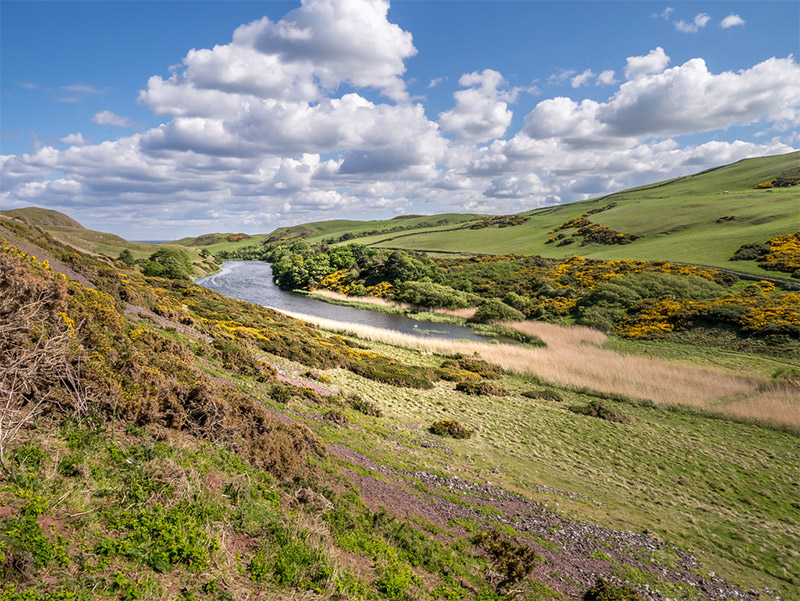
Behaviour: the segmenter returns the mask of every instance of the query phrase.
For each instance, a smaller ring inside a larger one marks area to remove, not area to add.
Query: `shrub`
[[[348,421],[346,415],[339,409],[334,408],[327,411],[324,416],[324,419],[338,426],[343,426],[347,425]]]
[[[518,310],[505,304],[501,301],[496,299],[490,299],[481,304],[469,321],[480,323],[486,323],[492,321],[521,321],[525,319],[525,315]]]
[[[766,244],[760,243],[750,243],[740,246],[730,259],[730,261],[751,260],[755,260],[769,252],[769,248]]]
[[[456,390],[470,395],[481,396],[507,396],[508,392],[500,387],[485,381],[461,381],[456,384]]]
[[[529,547],[519,544],[496,530],[481,532],[471,537],[470,542],[482,548],[488,554],[494,568],[501,576],[494,585],[497,592],[501,592],[522,580],[530,574],[537,562],[543,560]]]
[[[596,584],[585,592],[583,596],[583,601],[642,601],[642,596],[632,588],[625,586],[613,584],[602,578],[598,578]]]
[[[117,260],[123,263],[128,266],[132,266],[135,265],[136,261],[133,255],[129,249],[124,249],[119,255]]]
[[[231,234],[226,237],[226,239],[230,242],[236,242],[250,239],[251,237],[250,235],[242,233],[237,233],[239,234]]]
[[[355,393],[348,394],[347,400],[350,406],[355,410],[365,415],[375,417],[382,417],[382,410],[373,402],[363,398],[359,395]]]
[[[495,379],[499,378],[503,371],[500,367],[483,360],[466,358],[462,358],[452,359],[445,360],[440,367],[446,370],[464,371],[473,373],[478,375],[482,378],[489,379]]]
[[[457,309],[474,306],[481,302],[480,298],[445,285],[430,282],[408,281],[403,284],[395,295],[396,300],[424,307]]]
[[[594,417],[605,420],[625,424],[630,423],[630,418],[624,414],[612,411],[603,402],[594,400],[585,406],[575,406],[568,408],[574,413]]]
[[[522,396],[533,399],[539,399],[560,402],[564,400],[562,395],[558,392],[554,390],[535,390],[523,392]]]
[[[188,254],[182,250],[171,248],[162,248],[151,255],[143,267],[142,272],[145,276],[152,277],[160,277],[169,279],[186,280],[191,280],[195,273],[191,260]]]
[[[467,428],[457,421],[448,419],[435,422],[429,427],[429,431],[434,434],[441,436],[447,436],[458,439],[465,439],[469,438],[473,435],[473,431]]]

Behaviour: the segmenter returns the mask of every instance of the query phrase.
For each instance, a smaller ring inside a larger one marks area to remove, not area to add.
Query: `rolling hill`
[[[145,259],[162,247],[176,247],[175,243],[159,244],[129,241],[115,234],[87,229],[75,220],[57,211],[34,207],[0,211],[0,221],[19,222],[39,227],[59,241],[88,254],[111,258],[117,258],[123,250],[129,250],[135,259]],[[207,273],[217,268],[199,255],[202,249],[192,246],[184,247],[179,247],[188,253],[195,267],[202,273]]]
[[[729,262],[730,258],[742,244],[763,242],[779,234],[794,232],[800,228],[800,191],[799,187],[753,189],[759,184],[779,177],[800,177],[800,151],[783,155],[748,159],[691,175],[619,192],[600,198],[532,210],[513,216],[523,223],[509,227],[479,227],[486,215],[454,214],[403,217],[384,221],[323,221],[276,229],[270,235],[255,236],[248,241],[207,246],[210,253],[245,246],[256,241],[302,238],[310,244],[326,241],[334,243],[354,242],[377,247],[448,253],[531,254],[554,258],[568,257],[577,254],[588,258],[662,260],[695,264],[733,270],[762,277],[790,277],[778,272],[764,270],[754,261]],[[582,243],[582,237],[573,236],[577,228],[562,228],[563,239],[547,243],[556,233],[554,229],[584,215],[592,223],[636,239],[627,244]],[[564,238],[573,239],[573,243],[558,245]]]

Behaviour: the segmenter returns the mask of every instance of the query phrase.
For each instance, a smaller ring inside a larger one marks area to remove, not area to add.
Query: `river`
[[[371,326],[419,336],[478,341],[487,341],[469,328],[451,324],[435,323],[416,320],[403,316],[339,305],[335,305],[281,289],[273,281],[271,265],[261,261],[226,261],[223,265],[221,271],[198,279],[195,283],[230,297],[282,311],[298,313],[340,321]]]

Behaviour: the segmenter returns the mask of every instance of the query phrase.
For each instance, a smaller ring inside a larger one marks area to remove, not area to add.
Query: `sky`
[[[384,219],[398,215],[467,212],[505,214],[594,197],[751,157],[786,153],[800,147],[800,5],[797,1],[674,2],[538,1],[466,1],[304,0],[300,2],[129,1],[55,2],[1,0],[0,5],[0,209],[37,206],[63,211],[91,229],[117,233],[129,239],[172,239],[209,232],[267,233],[276,227],[326,219]]]

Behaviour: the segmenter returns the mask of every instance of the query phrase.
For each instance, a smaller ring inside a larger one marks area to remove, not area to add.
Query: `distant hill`
[[[163,246],[174,247],[174,243],[158,244],[128,241],[118,235],[87,229],[75,220],[57,211],[36,207],[25,207],[27,208],[0,211],[0,220],[14,220],[39,227],[58,240],[83,252],[116,259],[123,250],[129,250],[136,259],[144,259]],[[200,249],[190,247],[182,249],[189,253],[193,263],[200,273],[206,273],[216,269],[200,255]]]
[[[274,230],[266,239],[299,236],[312,243],[328,238],[341,238],[371,246],[436,252],[502,254],[533,254],[556,258],[580,255],[588,258],[666,260],[732,269],[760,276],[781,277],[779,273],[762,270],[754,261],[729,262],[730,258],[742,244],[764,242],[771,237],[800,230],[800,187],[753,189],[759,184],[781,178],[800,177],[800,151],[783,155],[748,159],[687,176],[630,189],[599,198],[532,210],[502,219],[487,219],[480,215],[439,215],[407,219],[408,229],[389,231],[394,226],[405,224],[403,218],[384,221],[329,221],[312,223]],[[580,226],[558,228],[583,217],[595,231],[593,237],[579,234]],[[618,234],[631,239],[628,244],[603,244]],[[443,224],[428,227],[431,221]]]
[[[63,227],[77,229],[84,229],[82,225],[75,220],[60,212],[32,206],[20,209],[16,209],[0,211],[0,215],[4,215],[41,227]]]

